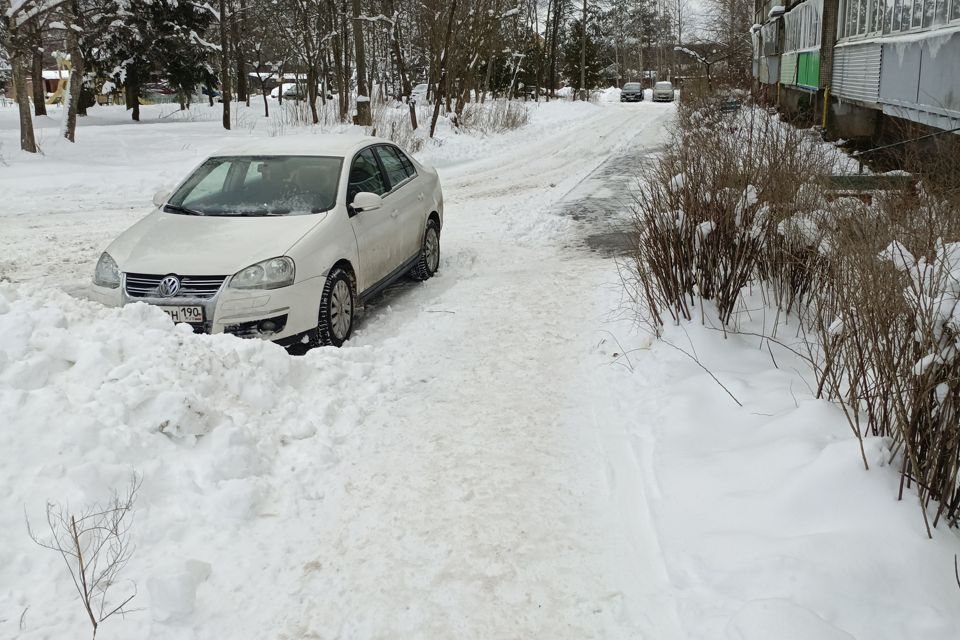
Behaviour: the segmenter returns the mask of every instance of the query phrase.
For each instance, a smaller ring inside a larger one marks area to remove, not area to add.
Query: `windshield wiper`
[[[205,215],[201,212],[177,205],[169,204],[169,203],[164,206],[164,212],[171,212],[186,215],[195,215],[200,216]]]

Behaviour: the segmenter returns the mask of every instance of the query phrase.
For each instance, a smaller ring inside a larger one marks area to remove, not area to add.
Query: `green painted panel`
[[[820,56],[818,51],[800,53],[798,57],[797,80],[798,85],[816,88],[819,88],[820,73]]]

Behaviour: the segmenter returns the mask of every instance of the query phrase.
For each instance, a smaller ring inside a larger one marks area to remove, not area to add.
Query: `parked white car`
[[[431,277],[439,267],[443,204],[438,174],[384,139],[346,135],[320,135],[250,141],[210,156],[170,194],[158,193],[153,200],[157,209],[116,238],[101,256],[95,270],[93,294],[107,305],[143,302],[158,306],[176,322],[190,323],[195,331],[267,338],[288,346],[299,343],[341,346],[351,335],[357,305],[408,273],[420,281]]]

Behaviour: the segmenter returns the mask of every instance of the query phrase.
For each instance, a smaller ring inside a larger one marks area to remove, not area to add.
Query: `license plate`
[[[198,305],[196,306],[161,306],[160,309],[170,316],[174,323],[204,323],[204,308]]]

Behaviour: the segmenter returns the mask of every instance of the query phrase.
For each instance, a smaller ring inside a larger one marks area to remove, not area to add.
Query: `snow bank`
[[[134,471],[144,479],[134,513],[133,541],[138,548],[121,578],[135,581],[141,587],[132,607],[147,608],[151,614],[111,619],[104,629],[127,629],[109,637],[152,637],[151,620],[176,633],[175,621],[186,619],[196,607],[226,615],[227,611],[210,605],[230,591],[239,624],[256,624],[284,603],[259,602],[259,590],[235,593],[244,573],[282,593],[296,577],[296,552],[288,547],[309,536],[309,498],[336,490],[337,445],[358,427],[363,414],[342,408],[343,398],[374,397],[379,384],[367,380],[373,353],[367,349],[319,349],[302,358],[290,358],[283,349],[268,342],[193,334],[186,325],[173,326],[159,310],[139,303],[115,310],[75,299],[61,292],[0,283],[0,483],[6,508],[0,512],[0,544],[10,560],[0,564],[0,611],[16,613],[0,624],[7,631],[26,606],[25,631],[41,627],[80,631],[84,621],[59,557],[32,544],[26,534],[23,509],[35,528],[44,534],[44,505],[51,499],[79,510],[127,484]],[[240,628],[224,618],[224,628]]]

